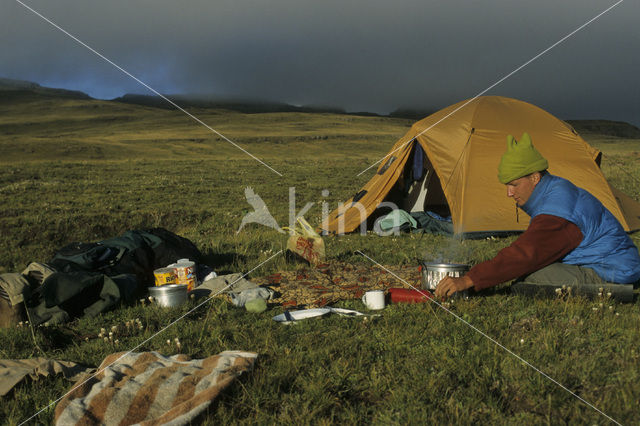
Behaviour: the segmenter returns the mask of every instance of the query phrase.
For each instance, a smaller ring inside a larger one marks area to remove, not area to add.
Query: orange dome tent
[[[500,159],[506,148],[506,136],[511,134],[518,138],[525,132],[531,135],[534,145],[549,162],[549,172],[565,178],[594,195],[614,214],[626,231],[640,230],[640,204],[609,185],[599,167],[601,153],[584,141],[570,125],[534,105],[514,99],[496,96],[485,96],[451,105],[415,123],[404,137],[399,140],[383,160],[375,175],[356,195],[330,214],[320,227],[324,232],[332,234],[349,233],[363,225],[383,202],[392,200],[399,207],[409,211],[432,211],[451,215],[454,234],[494,233],[526,230],[530,218],[521,210],[516,210],[514,201],[506,196],[506,188],[498,181],[497,170]],[[414,181],[411,174],[413,155],[423,155],[423,177]],[[418,143],[424,152],[416,149]]]

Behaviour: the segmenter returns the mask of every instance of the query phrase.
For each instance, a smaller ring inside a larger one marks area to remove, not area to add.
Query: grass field
[[[411,124],[410,120],[326,114],[281,113],[253,114],[201,109],[193,113],[283,174],[278,176],[180,112],[107,102],[14,94],[0,97],[0,273],[21,271],[30,261],[47,261],[56,249],[73,241],[97,241],[140,227],[160,226],[193,240],[217,272],[247,272],[285,247],[285,236],[255,224],[236,234],[243,215],[251,209],[244,197],[244,187],[253,186],[282,227],[288,223],[289,187],[295,187],[298,210],[308,201],[316,204],[306,216],[315,225],[319,220],[323,201],[332,208],[355,193],[373,174],[355,175],[383,155]],[[391,305],[377,318],[368,321],[332,316],[284,327],[270,319],[283,311],[278,307],[256,316],[215,299],[137,349],[173,354],[179,350],[165,341],[180,338],[182,352],[199,359],[231,348],[258,352],[256,369],[231,386],[200,421],[205,424],[234,423],[359,423],[606,424],[609,420],[448,313],[432,305]],[[626,424],[640,423],[637,403],[640,399],[640,314],[637,303],[624,305],[605,300],[568,299],[540,300],[510,295],[504,287],[472,299],[453,302],[450,310],[617,421]],[[168,310],[136,304],[90,319],[79,319],[63,326],[37,328],[19,327],[0,330],[0,358],[48,357],[98,365],[107,354],[135,347],[194,306]],[[328,259],[365,264],[370,262],[355,252],[360,250],[384,264],[416,264],[424,256],[445,251],[460,261],[475,263],[491,257],[514,239],[452,241],[443,237],[410,234],[393,237],[351,235],[326,239]],[[19,384],[0,404],[0,423],[17,424],[44,408],[34,422],[51,423],[54,408],[45,408],[69,390],[71,383],[57,377]],[[584,133],[586,139],[604,152],[603,171],[611,183],[640,200],[639,141]],[[142,320],[143,330],[120,333],[118,347],[97,337],[101,330],[136,318]],[[299,267],[278,256],[251,275],[256,276]],[[363,310],[362,303],[349,301],[338,305]],[[640,235],[631,235],[638,245]]]

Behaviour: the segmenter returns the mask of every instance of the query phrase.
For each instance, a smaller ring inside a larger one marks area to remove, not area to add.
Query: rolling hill
[[[191,157],[220,158],[246,158],[246,154],[158,97],[141,95],[127,95],[114,100],[97,100],[81,92],[45,87],[23,80],[0,79],[0,146],[3,153],[0,162],[55,160],[119,160],[137,158],[187,158]],[[401,108],[386,117],[373,114],[347,114],[338,108],[316,107],[299,107],[277,102],[217,99],[192,95],[180,95],[173,97],[191,113],[223,135],[261,158],[288,158],[293,150],[308,157],[343,157],[379,159],[419,116],[428,112]],[[570,120],[570,124],[590,142],[600,140],[608,142],[625,139],[640,139],[640,129],[625,122],[601,120]]]

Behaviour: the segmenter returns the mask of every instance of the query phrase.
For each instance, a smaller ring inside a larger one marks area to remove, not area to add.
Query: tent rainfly
[[[320,226],[325,233],[336,234],[348,233],[366,225],[368,219],[380,214],[381,208],[395,205],[409,212],[432,211],[444,216],[451,216],[454,233],[472,237],[474,233],[498,233],[523,231],[528,225],[530,219],[523,211],[516,208],[514,201],[506,196],[506,188],[498,181],[497,172],[499,161],[506,148],[506,138],[509,133],[519,139],[524,132],[530,133],[535,146],[549,162],[549,172],[565,178],[588,191],[602,202],[620,222],[627,232],[640,229],[640,204],[618,190],[609,185],[600,169],[601,152],[587,144],[570,125],[534,105],[514,99],[497,96],[485,96],[451,105],[415,123],[404,137],[399,140],[385,157],[373,178],[353,197],[330,214]]]

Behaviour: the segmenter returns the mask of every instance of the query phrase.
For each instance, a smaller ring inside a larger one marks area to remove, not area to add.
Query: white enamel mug
[[[369,310],[379,310],[385,308],[385,298],[384,291],[380,290],[371,290],[373,291],[368,291],[362,296],[362,301]]]

